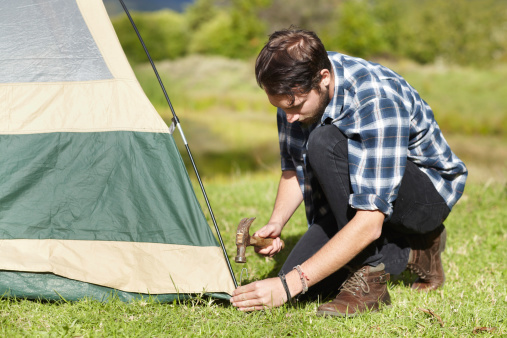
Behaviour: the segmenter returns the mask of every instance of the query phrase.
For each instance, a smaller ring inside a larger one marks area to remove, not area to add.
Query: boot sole
[[[362,315],[366,313],[368,312],[366,312],[359,312],[351,314],[346,313],[342,313],[334,311],[317,311],[316,315],[320,317],[330,316],[335,317],[340,317],[344,318],[345,317],[354,317]],[[378,312],[382,309],[387,308],[391,308],[393,304],[388,304],[390,305],[383,305],[382,304],[381,309],[371,309],[368,311],[369,313]]]

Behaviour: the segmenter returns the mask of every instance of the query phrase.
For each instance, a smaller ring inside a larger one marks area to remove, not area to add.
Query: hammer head
[[[237,251],[237,255],[235,258],[235,263],[246,263],[246,258],[245,256],[246,252],[246,248],[250,243],[250,238],[249,231],[250,227],[255,219],[256,218],[245,218],[240,221],[237,230],[236,239]]]

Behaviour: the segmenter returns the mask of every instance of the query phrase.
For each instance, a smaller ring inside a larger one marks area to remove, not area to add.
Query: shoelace
[[[358,291],[360,286],[364,293],[368,293],[370,292],[370,288],[363,275],[363,271],[362,269],[355,272],[343,283],[342,287],[342,291],[346,291],[355,295],[356,291]]]
[[[407,264],[407,268],[412,272],[416,274],[421,278],[423,279],[426,278],[426,275],[424,271],[420,269],[417,265],[413,264]]]

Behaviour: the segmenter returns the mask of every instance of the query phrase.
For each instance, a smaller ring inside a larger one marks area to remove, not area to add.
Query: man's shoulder
[[[349,104],[362,105],[367,104],[381,98],[385,98],[399,102],[400,99],[405,100],[405,94],[410,88],[402,77],[394,71],[380,64],[359,58],[338,53],[329,53],[330,60],[339,64],[341,76],[340,82],[344,91],[345,99]]]
[[[352,85],[366,82],[378,79],[389,78],[394,78],[399,79],[400,77],[398,74],[389,68],[380,64],[357,57],[347,55],[336,52],[328,52],[328,56],[333,64],[343,69],[343,76],[345,81]]]

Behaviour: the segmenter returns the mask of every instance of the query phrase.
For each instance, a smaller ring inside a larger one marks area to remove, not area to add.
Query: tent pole
[[[154,63],[142,38],[123,0],[119,0],[138,37],[147,56],[160,85],[173,116],[173,121],[180,133],[191,162],[199,184],[208,209],[217,234],[224,255],[232,278],[235,286],[237,289],[238,285],[222,238],[213,212],[199,173],[183,131],[181,125],[170,100],[164,85]]]

